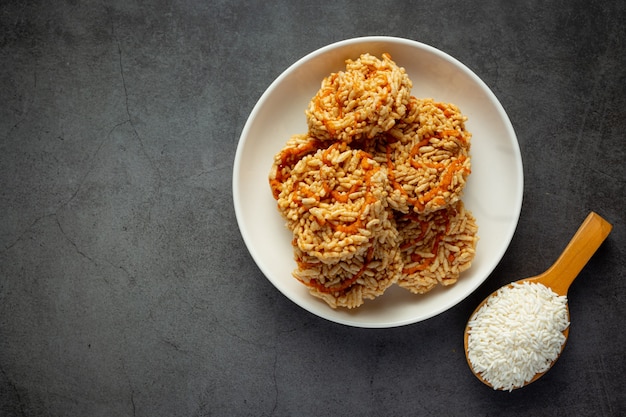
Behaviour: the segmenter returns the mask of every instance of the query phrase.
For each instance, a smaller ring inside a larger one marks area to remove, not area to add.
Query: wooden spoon
[[[560,256],[552,266],[542,274],[517,281],[518,282],[529,282],[540,283],[550,288],[558,295],[566,296],[571,284],[611,231],[612,225],[592,211],[587,217]],[[493,386],[474,370],[468,356],[468,334],[470,330],[469,321],[464,334],[464,348],[467,362],[475,376],[485,384],[493,388]],[[479,305],[470,316],[470,320],[489,298],[498,291],[495,291]],[[530,381],[526,382],[523,386],[530,384],[538,379],[548,371],[546,371],[535,375]],[[563,332],[566,342],[569,335],[569,325]],[[552,367],[558,358],[558,355],[548,369]],[[560,355],[565,345],[565,341],[561,348]]]

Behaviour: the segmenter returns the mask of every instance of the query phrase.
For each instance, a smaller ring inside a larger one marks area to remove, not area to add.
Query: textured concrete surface
[[[626,205],[626,11],[624,1],[518,1],[354,2],[134,1],[64,1],[60,2],[2,1],[0,16],[0,416],[121,416],[460,415],[613,416],[626,415],[626,331],[625,209]],[[362,35],[392,35],[421,41],[451,54],[473,69],[493,90],[507,110],[520,141],[525,173],[524,202],[518,229],[501,264],[483,286],[458,306],[428,321],[396,329],[376,330],[348,328],[316,318],[281,295],[263,276],[250,257],[238,231],[231,198],[232,166],[239,135],[252,107],[270,82],[294,61],[327,43]],[[514,277],[537,274],[549,266],[591,209],[612,221],[615,230],[570,289],[572,324],[570,341],[555,368],[535,384],[513,393],[491,392],[470,374],[462,350],[462,327],[482,297]]]

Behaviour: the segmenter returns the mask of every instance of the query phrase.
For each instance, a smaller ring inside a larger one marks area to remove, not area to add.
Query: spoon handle
[[[584,221],[563,252],[553,265],[539,277],[539,281],[551,288],[559,295],[566,295],[570,285],[606,238],[613,226],[595,212],[591,212]]]

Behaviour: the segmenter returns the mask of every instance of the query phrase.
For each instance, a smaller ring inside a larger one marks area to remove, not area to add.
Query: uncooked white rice
[[[468,323],[468,358],[474,371],[491,384],[494,389],[511,390],[521,387],[532,379],[538,373],[545,372],[559,355],[566,339],[562,332],[569,326],[569,316],[567,308],[567,297],[558,295],[541,283],[522,282],[509,285],[498,290],[474,315]]]

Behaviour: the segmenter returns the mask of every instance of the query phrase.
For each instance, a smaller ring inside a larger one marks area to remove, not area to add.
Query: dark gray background
[[[340,1],[66,1],[3,1],[0,11],[0,416],[288,416],[292,415],[437,416],[483,415],[614,416],[626,414],[625,254],[626,10],[624,1],[434,1],[430,2]],[[474,294],[454,308],[425,322],[394,329],[355,329],[327,322],[301,309],[278,292],[255,266],[240,236],[232,206],[231,179],[236,146],[246,118],[263,91],[287,67],[307,53],[332,42],[363,35],[390,35],[421,41],[460,59],[490,86],[507,111],[520,141],[525,177],[524,204],[512,244],[494,273]],[[462,349],[462,331],[468,316],[482,298],[505,282],[544,271],[556,258],[591,209],[613,222],[613,232],[570,289],[571,339],[555,368],[535,384],[513,393],[491,391],[469,372]]]

